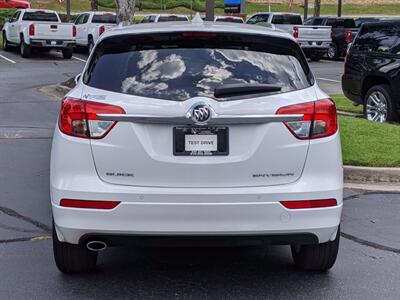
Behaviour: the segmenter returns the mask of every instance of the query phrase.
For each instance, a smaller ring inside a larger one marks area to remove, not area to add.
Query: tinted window
[[[83,18],[84,20],[85,15],[81,15],[76,19],[75,24],[78,25],[79,25],[83,23]]]
[[[256,15],[250,18],[247,22],[249,24],[250,24],[267,23],[269,18],[269,14],[258,14],[260,15]]]
[[[216,86],[231,83],[264,83],[278,85],[282,87],[281,93],[305,88],[311,86],[308,80],[309,70],[299,46],[293,41],[268,37],[221,34],[217,36],[197,37],[182,37],[181,33],[150,35],[136,37],[132,36],[114,37],[103,40],[97,47],[83,81],[90,86],[115,92],[134,95],[168,100],[183,101],[196,96],[214,97],[213,92]]]
[[[179,16],[160,16],[158,20],[158,22],[164,22],[183,21],[187,21],[189,20],[185,17]]]
[[[311,18],[307,20],[304,23],[304,25],[316,25],[314,26],[322,25],[323,21],[323,19],[321,18]]]
[[[274,15],[272,21],[273,24],[279,24],[296,25],[302,25],[302,20],[300,16],[298,15],[291,15],[287,14],[289,15]]]
[[[21,13],[20,11],[17,11],[12,17],[10,21],[12,22],[16,22],[18,20]]]
[[[86,24],[87,23],[89,18],[89,14],[85,14],[83,20],[83,24]]]
[[[224,18],[218,18],[217,17],[216,22],[227,22],[240,23],[244,23],[242,19],[235,18],[231,18],[228,17]]]
[[[361,31],[356,39],[352,48],[352,50],[358,51],[375,52],[389,52],[397,43],[399,39],[399,32],[396,26],[388,24],[366,24],[362,27]]]
[[[37,11],[33,12],[25,12],[25,14],[23,16],[23,20],[26,21],[35,21],[54,22],[58,22],[59,20],[56,14],[54,13],[49,13],[40,11]]]
[[[94,15],[92,19],[92,23],[97,23],[112,24],[116,24],[116,16],[111,14],[105,14],[103,15]]]
[[[326,26],[331,26],[334,28],[354,28],[356,27],[354,19],[328,19],[327,22]]]

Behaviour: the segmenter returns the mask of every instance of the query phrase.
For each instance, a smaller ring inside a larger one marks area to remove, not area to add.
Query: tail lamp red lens
[[[294,28],[293,26],[293,37],[296,39],[298,39],[299,35],[299,29],[296,25]]]
[[[84,200],[66,199],[62,199],[60,202],[60,206],[65,207],[75,208],[96,209],[112,209],[116,207],[120,204],[120,201],[108,201],[88,200]]]
[[[337,206],[337,202],[336,199],[323,199],[321,200],[303,200],[297,201],[299,200],[293,201],[283,201],[279,202],[286,208],[291,209],[301,209],[320,208]]]
[[[29,36],[34,36],[35,34],[35,25],[34,24],[30,24],[29,27]]]
[[[345,38],[346,42],[349,43],[351,42],[351,31],[346,31]]]
[[[68,135],[82,138],[99,139],[103,138],[107,135],[117,122],[113,121],[107,121],[99,120],[98,114],[125,114],[125,111],[121,107],[113,105],[76,99],[66,97],[63,101],[59,117],[59,128],[61,132]]]
[[[331,99],[324,99],[322,100],[318,100],[314,102],[310,102],[286,106],[279,109],[275,114],[282,114],[286,115],[296,114],[303,115],[303,118],[299,121],[284,122],[285,125],[296,138],[304,140],[321,138],[330,136],[336,133],[338,128],[337,121],[337,114],[335,105]]]
[[[76,37],[77,33],[76,27],[74,24],[72,28],[72,33],[73,37]]]
[[[99,36],[103,34],[105,31],[105,26],[103,25],[102,24],[99,28]]]

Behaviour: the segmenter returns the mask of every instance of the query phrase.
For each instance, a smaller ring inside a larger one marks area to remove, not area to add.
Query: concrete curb
[[[363,183],[374,183],[395,184],[400,184],[400,168],[390,168],[370,167],[348,166],[344,166],[344,182]]]

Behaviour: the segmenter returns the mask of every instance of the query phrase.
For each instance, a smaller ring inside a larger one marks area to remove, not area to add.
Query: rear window
[[[354,19],[328,19],[326,26],[331,26],[334,28],[355,28],[356,26]]]
[[[214,90],[217,86],[234,83],[258,83],[278,85],[282,88],[280,92],[287,92],[302,89],[309,87],[311,82],[309,68],[299,47],[296,43],[290,40],[253,35],[249,36],[230,34],[221,34],[199,37],[197,33],[156,34],[158,35],[111,37],[103,40],[97,47],[84,77],[84,82],[89,86],[114,92],[159,99],[182,101],[198,96],[204,96],[214,98]],[[218,98],[219,101],[230,100]]]
[[[58,22],[59,20],[57,16],[57,14],[53,13],[44,12],[40,11],[35,11],[37,12],[25,12],[23,16],[22,20],[27,21],[35,21],[54,22]]]
[[[104,14],[102,15],[94,15],[92,21],[92,23],[96,23],[111,24],[116,24],[116,16],[112,14]]]
[[[272,21],[273,24],[278,24],[295,25],[302,25],[302,21],[301,16],[297,15],[291,15],[287,14],[289,15],[274,15]]]
[[[237,18],[232,18],[226,17],[228,18],[218,18],[217,17],[216,22],[226,22],[239,23],[243,23],[245,22],[241,19]]]
[[[185,17],[181,16],[160,16],[158,20],[158,22],[169,22],[173,21],[171,22],[178,21],[187,21],[189,20]]]
[[[382,52],[380,53],[391,52],[399,43],[399,36],[400,32],[398,28],[394,25],[381,23],[382,24],[364,24],[353,45],[351,49],[355,51],[372,52]],[[397,53],[397,50],[394,51]]]

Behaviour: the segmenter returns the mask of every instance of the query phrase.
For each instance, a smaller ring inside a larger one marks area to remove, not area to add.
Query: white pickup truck
[[[307,57],[314,61],[319,61],[328,51],[332,41],[331,36],[331,26],[317,26],[303,25],[302,19],[300,14],[292,13],[272,13],[267,12],[263,13],[258,13],[251,15],[248,19],[247,24],[252,24],[272,27],[292,34],[299,44]]]
[[[12,47],[19,47],[21,56],[25,58],[30,57],[33,48],[39,49],[46,51],[53,49],[61,50],[64,58],[71,59],[76,38],[76,28],[74,24],[62,23],[57,12],[48,10],[24,9],[18,9],[9,21],[5,23],[2,30],[3,34],[3,46],[4,50],[8,50]]]
[[[116,14],[108,12],[84,12],[78,16],[75,22],[75,25],[77,29],[76,44],[78,46],[87,48],[90,53],[97,40],[101,34],[110,29],[116,26]]]

